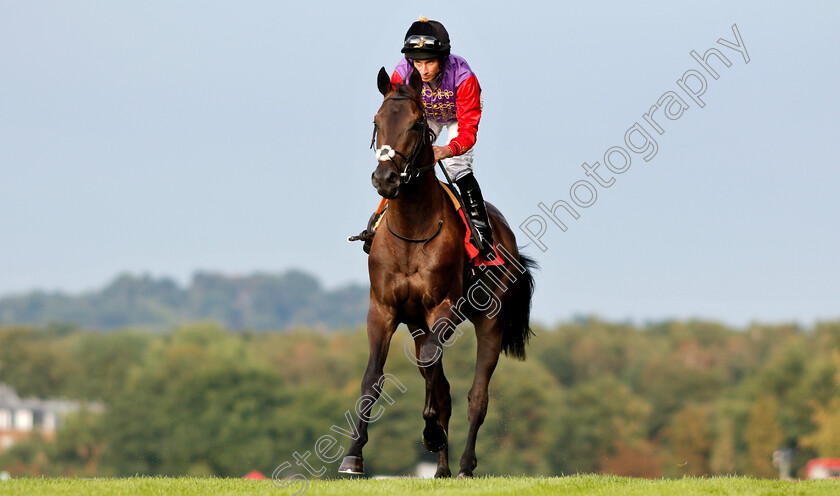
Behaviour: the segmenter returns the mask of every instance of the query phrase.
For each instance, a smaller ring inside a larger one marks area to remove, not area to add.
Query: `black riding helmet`
[[[408,30],[405,36],[404,46],[401,51],[407,59],[415,60],[444,59],[450,54],[450,41],[448,33],[442,23],[421,16],[419,20],[414,22]]]

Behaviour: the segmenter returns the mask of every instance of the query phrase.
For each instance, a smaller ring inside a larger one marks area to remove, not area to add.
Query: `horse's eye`
[[[418,131],[422,131],[423,127],[423,123],[418,121],[419,122],[415,122],[411,127],[411,130]]]

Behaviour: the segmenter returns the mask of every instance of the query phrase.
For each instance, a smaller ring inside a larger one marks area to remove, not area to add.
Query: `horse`
[[[500,211],[487,202],[491,226],[504,264],[499,266],[481,266],[475,271],[465,270],[468,262],[464,244],[467,229],[434,173],[433,132],[429,129],[421,98],[422,80],[415,70],[406,85],[393,85],[383,67],[378,73],[377,86],[384,99],[375,117],[373,143],[376,139],[378,164],[370,179],[380,195],[389,200],[385,216],[373,240],[369,254],[370,302],[367,320],[369,359],[361,384],[361,401],[367,401],[367,412],[382,392],[385,364],[391,340],[400,322],[408,326],[415,345],[414,358],[425,381],[423,445],[430,451],[439,453],[435,477],[451,477],[448,452],[448,426],[451,413],[450,386],[444,373],[442,358],[444,347],[451,344],[457,325],[467,319],[473,323],[477,339],[475,377],[468,396],[469,433],[460,463],[459,478],[472,476],[477,464],[475,450],[477,434],[485,418],[488,405],[488,386],[501,352],[516,359],[525,360],[525,346],[532,335],[529,320],[534,281],[530,270],[536,267],[535,261],[519,252],[514,234]],[[339,468],[339,473],[364,475],[362,450],[368,439],[369,415],[359,414],[356,435]]]

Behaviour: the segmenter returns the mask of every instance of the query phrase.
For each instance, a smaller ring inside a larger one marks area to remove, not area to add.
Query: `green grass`
[[[609,476],[582,475],[578,476],[543,478],[521,477],[490,477],[467,480],[427,480],[411,479],[369,480],[311,480],[305,492],[307,496],[330,495],[407,495],[427,496],[432,490],[437,495],[490,495],[505,494],[544,495],[696,495],[840,495],[840,480],[804,481],[787,482],[736,477],[718,478],[691,478],[672,480],[654,480]],[[219,494],[242,495],[291,495],[302,488],[299,484],[280,490],[269,481],[250,481],[238,479],[137,477],[137,478],[101,479],[22,478],[0,481],[0,495],[94,495],[196,495]]]

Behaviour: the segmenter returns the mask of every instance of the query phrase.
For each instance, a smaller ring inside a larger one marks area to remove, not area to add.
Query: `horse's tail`
[[[503,327],[502,350],[507,356],[520,360],[525,360],[526,354],[525,347],[533,333],[530,326],[531,301],[534,290],[534,281],[531,269],[540,268],[534,259],[519,253],[519,266],[509,268],[510,273],[516,277],[516,281],[509,286],[502,308],[498,317]],[[510,265],[516,264],[515,260],[511,261]]]

